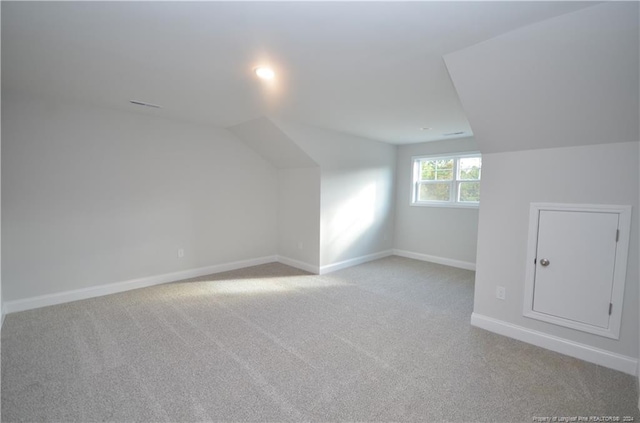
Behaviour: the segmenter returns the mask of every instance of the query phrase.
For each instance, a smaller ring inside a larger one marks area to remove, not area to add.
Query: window
[[[467,206],[478,206],[480,197],[481,159],[480,154],[469,154],[439,157],[413,157],[412,205]]]

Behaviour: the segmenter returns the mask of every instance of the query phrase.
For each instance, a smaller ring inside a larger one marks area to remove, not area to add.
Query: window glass
[[[453,180],[453,175],[454,161],[452,158],[447,160],[427,160],[421,162],[421,179],[426,181],[437,180]]]
[[[480,180],[481,158],[479,157],[468,157],[464,158],[459,158],[459,175],[458,179],[463,180]]]
[[[451,184],[447,183],[430,183],[428,184],[421,184],[419,188],[419,201],[450,201]]]
[[[414,158],[413,203],[419,205],[448,205],[474,206],[480,202],[480,185],[482,162],[480,155],[465,155],[438,157],[426,157]]]
[[[480,182],[460,182],[459,187],[459,196],[458,200],[461,202],[479,202],[480,196]]]

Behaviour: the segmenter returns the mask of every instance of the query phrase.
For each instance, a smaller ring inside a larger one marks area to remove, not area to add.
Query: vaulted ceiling
[[[442,56],[523,26],[590,6],[593,2],[199,2],[2,2],[2,89],[16,95],[43,95],[227,128],[267,116],[281,117],[341,132],[397,144],[435,140],[471,135],[471,128],[448,75]],[[277,76],[269,83],[257,79],[252,70],[262,63],[273,67]],[[162,109],[150,109],[130,104],[131,99],[162,105]]]

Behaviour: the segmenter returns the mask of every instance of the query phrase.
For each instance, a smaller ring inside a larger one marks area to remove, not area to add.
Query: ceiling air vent
[[[130,100],[130,103],[141,106],[153,108],[158,108],[158,109],[162,108],[161,106],[149,103],[134,100]]]
[[[465,133],[464,131],[460,131],[458,132],[446,133],[442,135],[444,136],[450,136],[461,135]]]

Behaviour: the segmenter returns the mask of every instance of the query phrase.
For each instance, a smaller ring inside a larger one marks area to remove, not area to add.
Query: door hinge
[[[534,258],[534,265],[537,264],[537,258]]]
[[[616,230],[616,242],[620,241],[619,240],[619,237],[620,231],[618,230]]]
[[[612,306],[613,306],[611,302],[609,305],[609,315],[613,314],[612,313]]]

